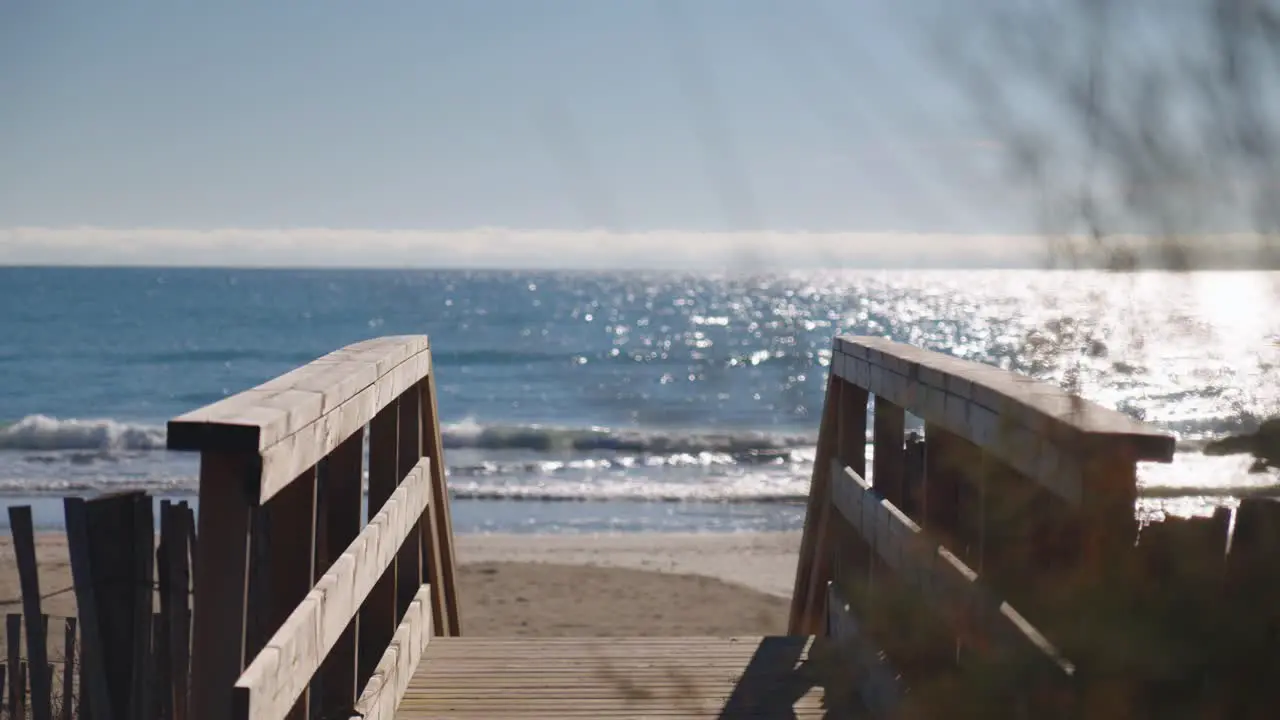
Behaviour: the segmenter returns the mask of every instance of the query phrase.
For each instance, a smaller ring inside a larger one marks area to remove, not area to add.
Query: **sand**
[[[769,533],[761,534],[660,534],[540,536],[534,535],[462,535],[457,538],[460,604],[464,632],[469,635],[505,636],[742,635],[784,633],[799,541],[799,533]],[[75,605],[64,534],[46,532],[36,537],[43,611],[54,616],[74,616]],[[20,612],[20,589],[12,545],[7,535],[0,542],[0,610],[6,613]],[[51,645],[61,634],[54,623]]]

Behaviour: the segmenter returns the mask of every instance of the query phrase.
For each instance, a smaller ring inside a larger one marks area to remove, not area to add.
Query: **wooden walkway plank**
[[[859,717],[851,713],[831,712],[824,679],[834,674],[809,636],[727,638],[688,637],[668,638],[435,638],[426,649],[395,716],[403,720],[426,718],[646,717],[717,718],[752,717],[783,718]]]

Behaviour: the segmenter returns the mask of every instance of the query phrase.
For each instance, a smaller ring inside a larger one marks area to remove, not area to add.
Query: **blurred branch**
[[[1006,168],[1014,182],[1038,189],[1043,202],[1043,219],[1050,234],[1087,240],[1057,245],[1057,259],[1076,264],[1100,259],[1111,269],[1150,267],[1188,269],[1225,263],[1256,267],[1280,262],[1275,235],[1280,226],[1280,179],[1275,172],[1280,136],[1280,10],[1272,0],[1050,0],[1034,3],[1002,4],[962,52],[948,59],[975,103],[982,122],[994,131],[1007,148]],[[1249,257],[1227,257],[1208,240],[1209,236],[1244,232],[1258,237]],[[1136,235],[1155,242],[1133,242]]]

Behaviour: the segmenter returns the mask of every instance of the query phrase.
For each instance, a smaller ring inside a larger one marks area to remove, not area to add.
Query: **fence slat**
[[[67,617],[64,624],[64,662],[62,691],[61,720],[71,720],[73,714],[74,684],[74,669],[77,665],[76,654],[77,618],[73,617]]]
[[[14,720],[22,720],[23,716],[21,703],[25,693],[25,680],[21,675],[19,671],[21,660],[22,614],[11,613],[6,616],[6,643],[9,686],[9,719]]]
[[[20,690],[18,695],[17,710],[15,717],[19,720],[23,720],[27,714],[27,698],[28,676],[28,664],[26,660],[22,660],[18,663],[17,686]]]
[[[155,649],[153,654],[157,657],[155,681],[157,700],[157,711],[162,718],[170,718],[172,713],[173,681],[169,648],[168,625],[173,613],[172,570],[171,556],[176,534],[174,524],[175,516],[173,503],[163,499],[160,504],[160,541],[156,553],[156,569],[157,585],[160,601],[159,624],[153,628]]]
[[[170,712],[172,688],[167,661],[166,641],[166,619],[164,613],[154,613],[151,619],[153,644],[150,661],[153,690],[148,696],[151,704],[148,710],[150,716],[159,720],[168,720],[171,716]]]
[[[150,599],[151,581],[141,573],[150,566],[150,535],[141,549],[138,522],[150,518],[150,500],[145,493],[129,492],[103,496],[83,503],[83,517],[72,517],[73,506],[68,509],[68,537],[74,572],[78,554],[82,571],[74,576],[82,622],[89,623],[84,611],[86,604],[91,605],[102,662],[94,662],[89,676],[98,675],[103,684],[105,705],[100,716],[95,706],[95,716],[120,718],[140,715],[143,707],[141,683],[148,672],[139,666],[148,655],[139,651],[150,634],[150,613],[146,614],[145,627],[138,627],[142,603]],[[70,526],[78,521],[80,525],[73,536]],[[93,590],[84,598],[79,597],[82,590]],[[148,553],[148,559],[139,558],[136,552]]]
[[[31,705],[33,720],[52,720],[51,703],[51,678],[47,654],[47,618],[42,614],[31,507],[26,505],[9,507],[9,519],[19,574],[27,643],[27,656],[31,666]]]
[[[127,560],[131,572],[128,585],[123,588],[122,597],[126,597],[132,612],[132,652],[130,714],[132,718],[142,718],[152,709],[153,677],[152,641],[154,594],[154,562],[155,524],[152,498],[146,493],[133,494],[128,507],[132,539]]]
[[[166,621],[166,630],[168,654],[167,666],[170,678],[171,716],[173,720],[186,720],[190,665],[190,635],[191,619],[189,558],[194,550],[189,546],[194,536],[192,532],[191,511],[186,501],[182,501],[171,509],[171,542],[167,554],[169,578],[170,609]]]
[[[64,520],[67,531],[68,550],[80,623],[80,652],[81,658],[78,712],[79,719],[111,720],[112,716],[105,678],[102,671],[105,665],[98,620],[96,596],[89,553],[88,512],[87,502],[81,498],[65,498],[64,503]]]

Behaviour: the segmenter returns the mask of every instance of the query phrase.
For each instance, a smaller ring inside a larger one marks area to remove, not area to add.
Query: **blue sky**
[[[469,231],[479,228],[579,232],[602,227],[619,236],[651,232],[1014,233],[1030,231],[1028,208],[994,178],[1000,145],[984,135],[932,45],[933,35],[954,22],[932,12],[930,3],[877,0],[458,0],[451,2],[19,2],[0,3],[0,228],[220,231],[226,228]]]

